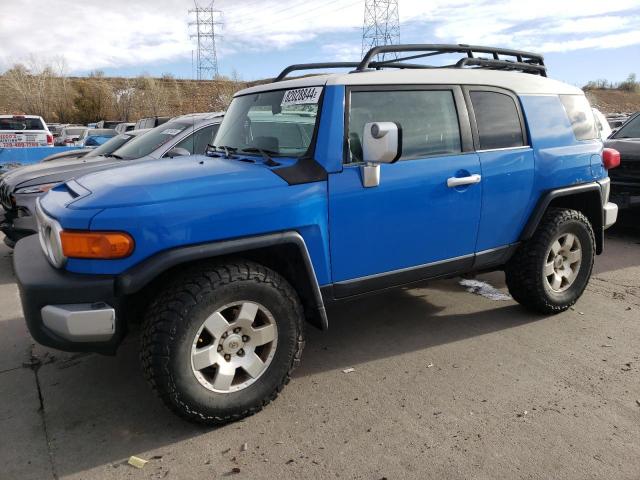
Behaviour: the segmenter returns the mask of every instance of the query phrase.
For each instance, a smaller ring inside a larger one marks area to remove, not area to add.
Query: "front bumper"
[[[123,301],[115,295],[115,276],[84,275],[71,273],[53,268],[42,252],[37,236],[31,236],[19,241],[15,246],[13,262],[26,323],[33,338],[40,344],[65,351],[88,351],[109,354],[114,353],[125,334],[125,323],[120,319],[119,310]]]

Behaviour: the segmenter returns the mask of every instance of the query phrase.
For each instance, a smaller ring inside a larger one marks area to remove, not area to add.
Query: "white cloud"
[[[102,68],[135,66],[143,70],[145,65],[190,59],[194,44],[189,38],[187,10],[193,6],[192,0],[112,0],[108,2],[89,0],[80,3],[72,0],[58,0],[53,8],[46,0],[0,1],[0,70],[33,54],[46,58],[63,55],[73,72]],[[532,49],[543,53],[591,48],[613,48],[639,44],[640,0],[536,0],[534,5],[518,0],[400,0],[400,16],[404,31],[411,32],[417,41],[483,44]],[[216,0],[217,7],[224,12],[224,26],[219,44],[221,57],[233,53],[283,50],[321,36],[326,45],[320,50],[335,60],[354,60],[360,56],[360,43],[344,44],[333,37],[346,34],[357,40],[362,25],[364,0]]]

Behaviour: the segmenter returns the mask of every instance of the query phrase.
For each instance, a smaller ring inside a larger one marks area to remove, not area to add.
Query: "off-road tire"
[[[529,310],[544,314],[555,314],[566,310],[575,304],[585,290],[592,272],[595,250],[595,238],[592,226],[587,218],[579,211],[569,209],[553,208],[546,212],[532,238],[520,245],[517,251],[505,267],[506,282],[510,293],[515,300]],[[566,291],[560,293],[552,291],[547,285],[543,271],[547,253],[552,244],[558,236],[565,233],[571,233],[577,236],[580,242],[582,250],[582,258],[579,272],[573,283]]]
[[[209,263],[185,270],[159,293],[148,310],[142,330],[141,349],[141,361],[146,379],[165,404],[174,412],[187,420],[208,425],[216,425],[238,420],[258,412],[278,395],[290,380],[291,374],[300,361],[304,345],[303,312],[297,293],[285,279],[277,273],[259,264],[247,261],[238,260],[225,263]],[[236,301],[258,301],[272,312],[277,324],[277,347],[273,359],[266,370],[253,384],[237,392],[219,393],[209,390],[199,383],[194,374],[191,362],[191,347],[196,333],[208,315],[222,306]]]

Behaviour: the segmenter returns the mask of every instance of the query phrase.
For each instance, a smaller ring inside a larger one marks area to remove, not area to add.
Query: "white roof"
[[[405,85],[409,84],[418,85],[477,85],[498,87],[510,90],[519,95],[570,94],[583,94],[582,90],[574,86],[555,80],[537,75],[517,72],[502,71],[479,69],[443,69],[423,69],[385,70],[312,76],[256,86],[240,91],[235,95],[240,95],[278,89],[289,89],[312,86],[329,85]]]

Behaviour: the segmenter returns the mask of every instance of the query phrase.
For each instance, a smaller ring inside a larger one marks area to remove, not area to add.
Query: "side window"
[[[214,124],[201,129],[179,142],[175,147],[178,148],[183,148],[187,150],[192,154],[205,154],[207,144],[211,143],[213,136]]]
[[[478,149],[483,150],[518,147],[525,145],[522,128],[516,105],[512,97],[502,93],[486,91],[471,91],[470,96],[475,116],[480,144]]]
[[[560,100],[564,107],[572,127],[576,140],[590,140],[598,138],[598,131],[596,127],[594,114],[587,99],[582,95],[559,95]]]
[[[402,152],[400,160],[407,160],[436,155],[456,154],[462,151],[459,125],[453,92],[449,90],[435,90],[431,91],[356,91],[351,93],[350,102],[348,142],[349,142],[349,162],[362,162],[362,146],[361,141],[365,124],[371,122],[394,122],[400,125],[402,132]]]

